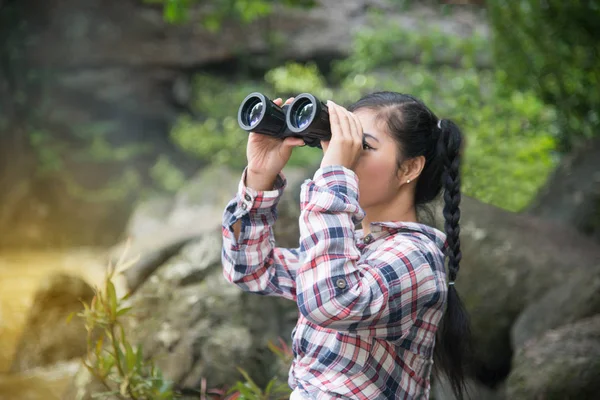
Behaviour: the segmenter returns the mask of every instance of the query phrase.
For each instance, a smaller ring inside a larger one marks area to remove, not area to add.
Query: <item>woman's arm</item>
[[[356,332],[360,331],[370,335],[395,340],[402,339],[417,321],[434,326],[441,315],[440,308],[443,303],[439,286],[439,280],[421,252],[410,240],[394,240],[393,246],[386,246],[375,251],[364,263],[359,262],[362,254],[355,244],[354,227],[365,215],[358,202],[358,178],[351,169],[333,165],[319,168],[312,180],[305,181],[301,190],[300,242],[303,253],[302,264],[297,273],[297,300],[300,311],[308,320],[323,327]]]
[[[222,226],[223,245],[222,254],[223,273],[226,279],[246,291],[266,295],[280,296],[296,301],[295,278],[295,272],[299,265],[299,249],[276,248],[272,227],[277,218],[277,205],[287,184],[285,177],[281,172],[277,177],[271,190],[256,190],[246,185],[247,167],[242,174],[236,196],[227,205],[223,213]]]

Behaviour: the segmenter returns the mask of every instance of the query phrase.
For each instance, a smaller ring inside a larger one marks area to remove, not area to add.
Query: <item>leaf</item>
[[[252,380],[247,372],[241,368],[237,367],[237,368],[246,380],[245,386],[246,385],[253,392],[257,394],[262,394],[262,391],[258,385]]]
[[[70,324],[71,321],[76,314],[77,316],[77,312],[72,312],[67,316],[66,320],[66,324]]]
[[[111,280],[107,280],[106,284],[107,286],[107,296],[110,313],[111,316],[116,316],[117,310],[117,305],[118,305],[115,287]]]
[[[102,350],[103,342],[103,337],[100,337],[97,341],[95,349],[95,352],[96,356],[99,356]]]
[[[135,368],[136,364],[136,360],[137,358],[135,353],[131,345],[127,342],[125,343],[126,353],[126,360],[127,370],[132,372]]]
[[[141,369],[141,367],[143,363],[143,357],[142,346],[140,343],[137,347],[136,356],[136,365],[138,369]]]
[[[126,307],[119,309],[116,315],[118,317],[124,315],[128,312],[134,308],[132,307]]]
[[[273,387],[277,380],[278,379],[274,378],[270,380],[266,387],[264,391],[264,394],[267,396],[269,396]]]

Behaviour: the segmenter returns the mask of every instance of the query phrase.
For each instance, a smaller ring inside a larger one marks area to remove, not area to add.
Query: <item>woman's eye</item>
[[[363,150],[372,150],[374,149],[365,142],[367,141],[363,141]]]

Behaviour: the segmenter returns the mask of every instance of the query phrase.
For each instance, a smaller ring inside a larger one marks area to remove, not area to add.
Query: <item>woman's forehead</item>
[[[382,119],[377,117],[379,113],[377,111],[369,109],[359,109],[354,112],[358,117],[361,123],[364,132],[366,132],[370,134],[378,139],[383,140],[387,139],[389,136],[387,133],[385,125]]]

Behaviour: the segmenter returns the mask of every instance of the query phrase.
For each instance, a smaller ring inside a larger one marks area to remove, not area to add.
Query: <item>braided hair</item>
[[[431,110],[420,100],[410,95],[385,91],[369,94],[350,106],[347,110],[369,109],[377,112],[377,122],[382,124],[399,145],[397,167],[400,168],[404,160],[424,155],[426,162],[417,180],[414,200],[417,207],[422,207],[436,199],[443,190],[444,208],[443,206],[444,225],[448,246],[446,252],[448,260],[448,292],[447,305],[437,337],[434,353],[436,373],[442,372],[446,375],[457,398],[462,399],[465,388],[465,377],[470,346],[470,329],[468,315],[454,286],[460,266],[461,254],[459,234],[460,206],[461,197],[460,186],[460,169],[462,142],[462,135],[458,127],[450,119],[439,120]]]

